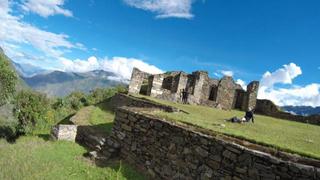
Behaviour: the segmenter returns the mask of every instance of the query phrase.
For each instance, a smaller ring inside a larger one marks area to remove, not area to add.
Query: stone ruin
[[[234,109],[239,109],[245,111],[255,108],[256,104],[257,96],[259,85],[259,81],[253,81],[248,84],[246,92],[240,85],[235,83],[232,77],[225,76],[221,79],[210,79],[207,71],[195,71],[190,74],[180,71],[175,71],[152,75],[134,68],[129,86],[129,93],[134,94],[140,94],[175,102],[182,102],[182,90],[186,89],[188,93],[188,104],[202,105],[219,108],[227,110]]]

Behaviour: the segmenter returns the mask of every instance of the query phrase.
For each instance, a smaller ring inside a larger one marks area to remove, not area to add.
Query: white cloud
[[[68,17],[72,17],[73,15],[71,11],[63,8],[62,6],[64,5],[65,0],[25,0],[22,5],[22,9],[28,12],[32,12],[37,14],[43,17],[46,17],[55,15],[60,14]]]
[[[271,88],[269,89],[265,87],[261,87],[259,91],[259,99],[269,99],[271,100],[276,104],[281,106],[286,105],[290,105],[299,106],[303,105],[316,107],[314,106],[320,106],[320,84],[312,83],[314,84],[310,84],[303,87],[283,88],[275,89],[277,88]]]
[[[193,0],[124,0],[124,2],[128,4],[128,5],[136,8],[141,9],[155,13],[157,18],[172,18],[170,17],[179,18],[184,18],[189,19],[193,18],[193,13],[192,15],[191,11]]]
[[[294,63],[291,63],[287,65],[283,65],[283,68],[281,68],[271,73],[268,70],[263,76],[261,82],[261,86],[271,87],[275,84],[279,83],[286,84],[292,84],[292,80],[298,76],[302,74],[302,72],[301,68]]]
[[[56,58],[61,57],[64,53],[73,48],[81,49],[85,49],[83,45],[79,43],[73,43],[68,40],[69,36],[64,34],[58,34],[42,30],[30,24],[23,21],[19,16],[15,16],[11,14],[11,3],[7,0],[0,0],[0,42],[3,44],[30,45],[44,53],[46,56],[50,56]]]
[[[245,91],[247,88],[246,82],[240,79],[237,79],[236,82],[237,84],[241,85],[241,86]]]
[[[154,66],[144,62],[141,60],[133,58],[119,57],[107,58],[100,60],[99,61],[96,57],[92,56],[93,57],[88,58],[88,60],[77,60],[73,61],[66,59],[62,59],[61,61],[64,67],[63,71],[64,69],[65,71],[80,72],[85,72],[95,70],[103,70],[115,73],[118,76],[123,79],[130,79],[133,67],[136,67],[143,71],[153,74],[163,73],[163,71],[158,68]]]
[[[220,72],[225,76],[231,76],[232,77],[234,75],[233,71],[221,70]]]
[[[286,65],[272,73],[268,72],[265,73],[262,78],[258,95],[258,99],[267,99],[271,100],[276,104],[281,106],[286,105],[292,105],[296,106],[300,105],[313,106],[320,106],[320,84],[315,83],[309,84],[305,86],[296,86],[292,85],[294,79],[303,73],[300,67],[293,63],[289,63],[291,64]],[[291,84],[290,88],[277,88],[276,85],[279,84]]]

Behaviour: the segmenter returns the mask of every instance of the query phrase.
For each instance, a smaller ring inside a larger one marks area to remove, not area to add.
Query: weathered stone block
[[[123,129],[127,131],[132,131],[132,127],[126,124],[122,124],[121,127]]]
[[[209,153],[207,153],[209,152],[201,147],[196,147],[195,151],[202,157],[207,157]]]
[[[77,132],[77,125],[57,125],[52,128],[51,135],[54,139],[59,140],[63,140],[70,141],[74,142],[76,138]]]
[[[227,158],[231,160],[236,161],[237,157],[238,156],[234,153],[228,150],[225,150],[222,155]]]

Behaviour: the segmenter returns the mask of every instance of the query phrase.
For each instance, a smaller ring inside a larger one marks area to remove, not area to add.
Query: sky
[[[211,78],[220,78],[224,75],[233,76],[234,80],[244,87],[252,80],[260,80],[259,98],[272,100],[279,105],[303,105],[320,106],[320,1],[316,0],[266,0],[262,1],[252,0],[105,0],[0,0],[0,45],[11,59],[19,63],[27,63],[47,69],[66,71],[84,72],[97,69],[101,69],[114,72],[120,77],[129,79],[133,67],[152,73],[160,73],[166,71],[181,70],[187,72],[199,70],[207,70]]]

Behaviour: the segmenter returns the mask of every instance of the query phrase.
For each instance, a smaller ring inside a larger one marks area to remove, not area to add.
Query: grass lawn
[[[185,105],[161,100],[144,96],[137,96],[145,98],[164,104],[174,106],[189,113],[190,114],[182,113],[176,113],[154,112],[151,114],[170,120],[194,124],[200,127],[204,128],[243,139],[249,140],[249,141],[283,150],[289,152],[320,159],[320,126],[312,125],[285,120],[282,120],[266,116],[256,115],[254,124],[250,123],[238,124],[240,123],[232,123],[226,120],[236,116],[240,118],[244,116],[244,112],[234,110],[228,111],[220,110],[208,107],[191,105]]]
[[[24,179],[28,179],[32,180],[37,179],[102,179],[112,180],[133,179],[143,179],[145,178],[125,164],[120,162],[115,162],[108,167],[98,167],[86,159],[82,156],[86,151],[84,148],[75,143],[62,141],[58,141],[54,142],[50,141],[46,141],[38,137],[20,137],[15,144],[8,144],[5,140],[1,139],[0,142],[0,179],[18,179],[16,180]]]
[[[72,118],[72,120],[75,124],[80,125],[86,126],[88,125],[93,126],[101,131],[105,132],[110,133],[112,129],[112,126],[115,114],[109,108],[106,104],[102,103],[100,104],[95,106],[91,106],[85,107],[79,110]]]

